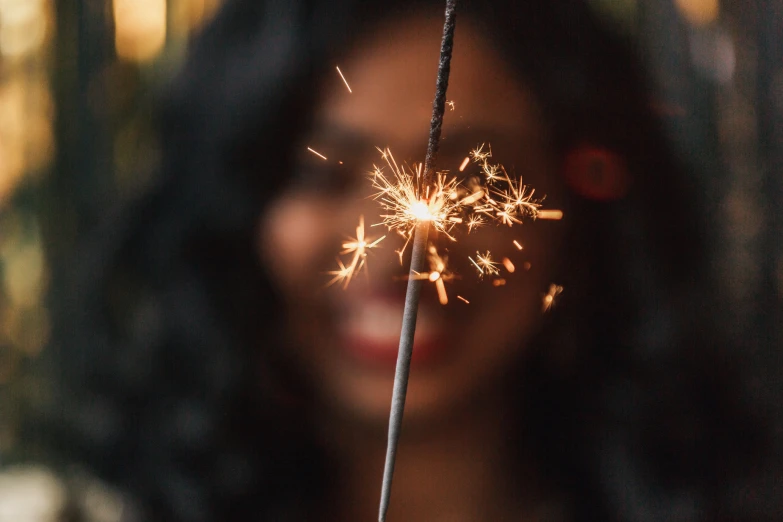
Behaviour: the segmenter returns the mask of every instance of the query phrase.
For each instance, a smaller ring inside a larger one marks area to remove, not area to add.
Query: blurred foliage
[[[50,392],[36,368],[50,331],[47,297],[53,277],[79,241],[111,208],[141,190],[157,167],[158,150],[152,117],[152,99],[158,86],[175,71],[191,37],[214,13],[222,0],[60,0],[0,0],[0,466],[32,455],[33,448],[20,435],[21,416]]]

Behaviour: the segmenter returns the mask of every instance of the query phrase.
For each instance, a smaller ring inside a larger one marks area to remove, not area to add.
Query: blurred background
[[[58,291],[59,271],[95,225],[151,183],[159,158],[154,109],[156,96],[176,72],[190,41],[218,10],[223,0],[0,0],[0,469],[36,458],[39,450],[21,428],[21,419],[54,391],[36,369],[46,358],[51,304]],[[590,0],[593,9],[635,42],[651,74],[653,102],[665,121],[670,142],[687,161],[708,203],[702,218],[712,223],[713,237],[708,238],[715,280],[734,313],[730,320],[747,365],[747,393],[759,411],[774,412],[773,419],[783,419],[780,377],[783,366],[783,185],[783,0]],[[775,463],[759,471],[753,494],[781,493]],[[678,212],[662,203],[661,212]]]

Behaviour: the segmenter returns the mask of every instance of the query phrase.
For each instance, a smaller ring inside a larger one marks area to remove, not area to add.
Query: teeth
[[[358,304],[343,320],[343,330],[352,337],[371,341],[375,344],[397,348],[402,324],[402,302],[398,305],[379,301],[369,301]],[[433,336],[435,332],[435,328],[432,314],[425,305],[419,308],[416,332],[416,339],[420,342]]]

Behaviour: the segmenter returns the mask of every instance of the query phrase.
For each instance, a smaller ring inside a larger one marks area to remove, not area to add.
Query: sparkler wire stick
[[[388,439],[379,510],[379,522],[385,522],[390,500],[391,487],[408,383],[420,292],[424,281],[414,276],[426,270],[427,239],[430,223],[426,220],[421,220],[416,226],[414,233],[410,270],[406,294],[390,411]],[[426,189],[432,182],[435,172],[435,167],[442,127],[450,69],[455,23],[455,0],[446,0],[445,19],[441,45],[435,96],[423,176],[419,186],[420,194],[426,193]]]

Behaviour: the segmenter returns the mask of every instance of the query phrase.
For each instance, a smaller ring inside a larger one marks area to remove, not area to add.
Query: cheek
[[[328,221],[322,217],[329,211],[315,198],[304,196],[284,196],[271,205],[265,214],[261,217],[259,225],[259,252],[264,263],[270,269],[270,273],[281,288],[288,291],[311,285],[313,274],[319,273],[325,268],[317,266],[322,262],[323,255],[332,236],[329,230]]]

